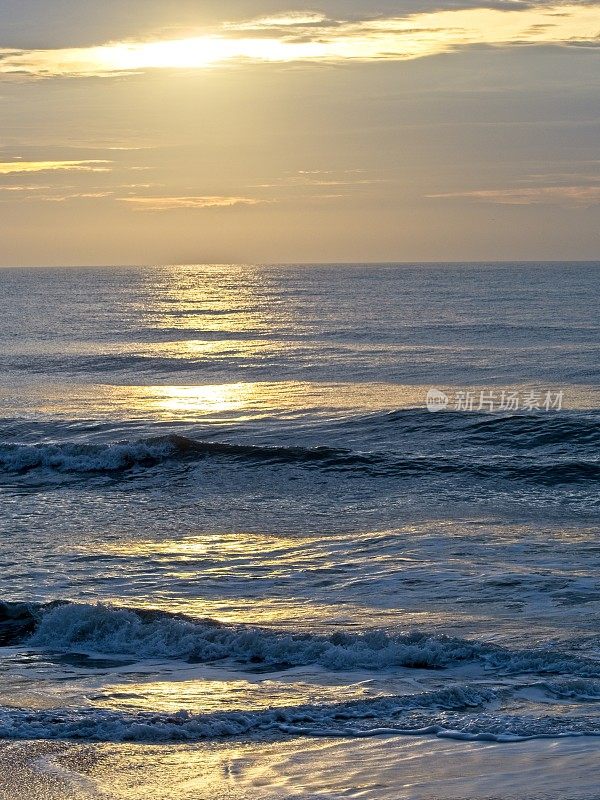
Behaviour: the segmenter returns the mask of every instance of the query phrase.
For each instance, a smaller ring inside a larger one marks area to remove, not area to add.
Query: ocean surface
[[[390,734],[508,742],[536,737],[600,735],[600,500],[600,264],[533,264],[272,266],[207,265],[140,268],[0,270],[0,738],[159,743],[367,736]],[[432,414],[425,401],[432,387],[446,394],[448,407]]]

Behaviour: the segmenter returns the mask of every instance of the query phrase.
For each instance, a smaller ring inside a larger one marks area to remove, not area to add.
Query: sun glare
[[[259,38],[228,38],[217,36],[206,36],[179,40],[114,45],[98,48],[98,63],[105,67],[114,71],[131,71],[145,69],[195,69],[233,60],[276,61],[282,62],[311,57],[318,58],[323,55],[325,46],[314,42],[300,43],[292,45],[277,39]]]
[[[175,40],[133,41],[115,42],[93,47],[22,51],[0,51],[0,73],[27,73],[41,76],[60,75],[110,75],[157,69],[200,69],[220,64],[252,62],[342,62],[352,60],[404,60],[439,54],[474,45],[498,46],[520,44],[544,44],[567,45],[595,41],[599,21],[597,5],[574,4],[522,10],[503,10],[491,8],[446,10],[396,17],[337,22],[317,16],[290,15],[238,23],[226,23],[212,33]],[[260,35],[235,35],[236,31],[252,31]]]

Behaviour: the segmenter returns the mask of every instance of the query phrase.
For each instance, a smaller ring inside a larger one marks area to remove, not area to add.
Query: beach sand
[[[117,800],[233,800],[302,798],[373,798],[381,800],[588,800],[600,798],[600,738],[590,737],[532,741],[510,744],[453,741],[430,738],[382,737],[369,739],[295,739],[282,742],[219,742],[184,745],[81,744],[58,742],[3,742],[0,747],[0,797],[4,800]]]

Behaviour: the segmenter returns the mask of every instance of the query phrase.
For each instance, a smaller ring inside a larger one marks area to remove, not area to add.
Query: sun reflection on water
[[[264,417],[296,418],[300,415],[316,418],[376,411],[423,407],[428,387],[415,385],[364,383],[322,383],[307,381],[240,381],[230,383],[208,384],[123,385],[95,384],[43,385],[43,395],[20,386],[19,402],[27,405],[31,412],[56,418],[83,419],[107,417],[111,419],[186,422],[207,422],[225,420],[229,423]],[[0,392],[0,406],[8,414],[14,402],[14,392]]]
[[[249,383],[237,383],[233,384],[199,386],[177,386],[155,387],[157,409],[168,415],[220,413],[227,412],[240,411],[260,402],[260,385]]]
[[[170,266],[168,286],[161,279],[149,288],[150,296],[144,298],[141,310],[149,328],[160,329],[195,330],[222,333],[246,334],[251,333],[260,334],[272,331],[281,312],[273,294],[276,288],[268,286],[268,277],[251,268],[232,265],[226,273],[222,267],[206,265]]]
[[[359,680],[354,684],[346,685],[342,676],[320,676],[313,682],[306,682],[293,671],[286,675],[281,669],[276,678],[258,674],[254,678],[240,679],[229,673],[223,680],[215,677],[216,671],[207,666],[194,669],[180,669],[180,679],[171,681],[126,682],[113,684],[94,699],[102,706],[115,709],[146,709],[154,711],[173,712],[184,710],[196,713],[206,713],[245,709],[254,710],[308,703],[334,702],[343,699],[357,699],[365,694],[365,687]],[[205,674],[194,676],[194,672]]]

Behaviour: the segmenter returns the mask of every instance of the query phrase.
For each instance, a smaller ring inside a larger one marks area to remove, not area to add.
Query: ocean
[[[224,740],[247,744],[394,736],[496,743],[600,735],[600,544],[598,536],[600,469],[600,263],[519,263],[511,264],[291,265],[207,265],[130,268],[1,269],[0,273],[0,561],[0,739],[214,746]]]

